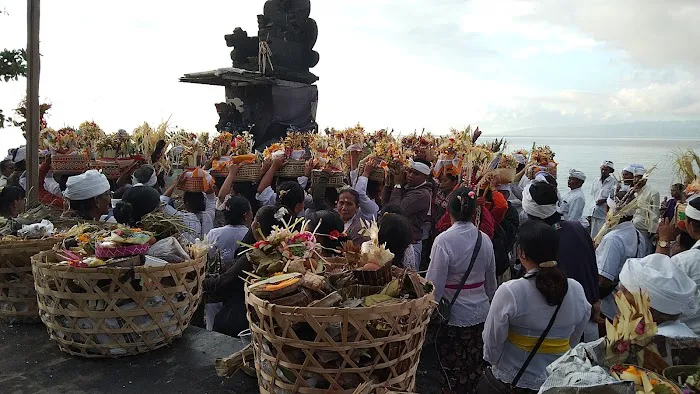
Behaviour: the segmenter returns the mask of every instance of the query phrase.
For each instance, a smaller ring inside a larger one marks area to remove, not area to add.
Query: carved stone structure
[[[236,133],[248,130],[252,127],[256,148],[260,149],[286,135],[288,130],[315,132],[318,128],[315,121],[318,98],[317,81],[318,77],[308,70],[319,62],[319,54],[313,50],[318,34],[317,23],[310,17],[310,0],[269,0],[264,4],[263,14],[258,16],[258,35],[252,37],[239,27],[225,37],[227,46],[232,47],[231,56],[233,67],[187,74],[180,78],[181,82],[224,86],[226,101],[215,105],[219,118],[215,130]],[[259,62],[261,52],[272,54],[264,60],[264,68]]]
[[[262,15],[258,15],[258,37],[249,37],[246,31],[238,27],[230,34],[225,36],[227,46],[235,48],[230,52],[234,67],[250,70],[261,70],[258,57],[260,44],[263,43],[268,46],[272,54],[270,59],[272,66],[265,67],[265,74],[287,80],[306,83],[313,83],[319,79],[308,70],[319,62],[319,53],[313,50],[318,34],[318,27],[316,23],[310,16],[310,0],[269,0],[265,3]]]

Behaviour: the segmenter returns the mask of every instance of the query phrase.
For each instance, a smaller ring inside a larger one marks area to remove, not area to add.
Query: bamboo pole
[[[39,182],[38,175],[38,149],[39,145],[40,121],[39,86],[40,70],[39,36],[40,24],[40,0],[27,0],[27,54],[28,58],[27,91],[26,136],[26,187],[29,206],[32,206],[38,199],[38,188]]]

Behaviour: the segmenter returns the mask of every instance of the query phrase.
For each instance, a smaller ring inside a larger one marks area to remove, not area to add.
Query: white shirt
[[[676,321],[665,322],[658,325],[657,335],[660,335],[669,338],[698,338],[698,336],[685,324],[681,322],[676,320]]]
[[[637,202],[638,200],[641,207],[637,208],[633,216],[633,222],[636,228],[644,233],[656,233],[658,228],[659,220],[660,195],[647,184],[637,193]]]
[[[415,271],[419,271],[419,264],[416,263],[415,254],[414,250],[413,245],[409,244],[404,253],[404,258],[403,256],[402,263],[403,267],[407,269],[411,269]]]
[[[469,265],[477,238],[478,230],[472,223],[458,222],[436,237],[431,250],[431,261],[425,278],[433,282],[435,289],[435,299],[439,300],[444,297],[449,301],[453,299],[456,289],[445,289],[445,285],[459,285]],[[463,327],[473,326],[484,322],[488,313],[490,305],[489,301],[494,295],[497,285],[495,274],[495,260],[492,243],[488,236],[482,233],[482,243],[472,270],[464,285],[484,284],[473,289],[462,289],[451,310],[451,316],[448,324],[452,326]]]
[[[637,257],[645,257],[647,249],[646,238],[641,235],[635,228],[632,222],[628,222],[620,223],[604,236],[596,250],[596,258],[599,275],[604,277],[613,282],[618,281],[619,275],[627,259]],[[617,308],[612,293],[602,300],[601,305],[601,310],[604,315],[611,318],[617,313]]]
[[[367,177],[363,176],[359,176],[354,186],[354,190],[358,192],[359,196],[359,201],[358,203],[359,209],[358,213],[361,219],[368,221],[375,219],[379,211],[379,207],[377,203],[368,197],[366,192],[368,183],[369,181]]]
[[[239,247],[239,243],[238,242],[243,240],[249,230],[246,226],[242,225],[233,226],[229,225],[228,225],[210,230],[206,236],[206,241],[214,247],[213,250],[218,250],[221,256],[221,262],[224,264],[232,264],[236,258],[236,252]]]
[[[593,201],[594,205],[590,211],[592,218],[605,219],[606,215],[606,210],[607,204],[596,205],[596,202],[600,200],[607,200],[607,198],[613,196],[617,182],[613,176],[608,176],[603,182],[598,177],[593,184],[592,191]]]
[[[700,287],[700,241],[697,241],[690,250],[680,253],[671,257],[671,261],[674,263],[694,281]],[[692,331],[698,335],[700,335],[700,310],[692,315],[684,316],[681,317],[681,321],[687,325]]]
[[[212,192],[211,194],[206,194],[206,208],[204,212],[197,214],[191,212],[181,211],[174,208],[168,204],[170,198],[166,196],[161,196],[161,201],[165,203],[163,209],[165,213],[181,218],[184,224],[192,229],[195,234],[187,233],[183,233],[182,236],[189,241],[193,242],[197,239],[204,239],[208,233],[213,227],[217,198]]]
[[[570,191],[560,202],[558,210],[562,215],[564,220],[579,221],[582,217],[585,205],[585,196],[582,189],[578,188]]]
[[[510,331],[530,337],[539,338],[547,326],[556,308],[547,304],[545,299],[535,286],[535,279],[526,279],[522,278],[503,283],[496,292],[483,330],[484,350],[484,359],[491,364],[494,376],[509,385],[527,358],[529,353],[508,341],[508,335]],[[591,306],[587,301],[582,286],[573,279],[568,279],[568,290],[554,323],[547,337],[549,339],[569,339],[570,346],[574,347],[579,343],[586,325],[590,321]],[[547,378],[546,367],[562,355],[537,353],[516,386],[537,391]]]

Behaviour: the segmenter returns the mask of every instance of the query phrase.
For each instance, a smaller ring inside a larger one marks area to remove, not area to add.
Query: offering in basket
[[[363,221],[363,234],[371,239],[363,243],[361,247],[359,260],[356,267],[353,271],[353,274],[360,284],[374,286],[382,286],[391,281],[391,268],[394,254],[386,248],[386,244],[380,245],[378,239],[379,229],[376,221],[368,222]]]

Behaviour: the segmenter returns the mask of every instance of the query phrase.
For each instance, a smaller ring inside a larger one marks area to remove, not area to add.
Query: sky
[[[318,124],[322,127],[345,127],[361,122],[366,129],[392,128],[406,132],[423,129],[438,133],[472,124],[494,134],[522,128],[599,125],[639,121],[700,120],[700,21],[700,0],[312,0],[312,16],[320,27],[316,47],[321,61],[312,71],[319,76]],[[137,1],[123,0],[118,2],[67,0],[41,2],[41,98],[53,104],[48,121],[50,127],[78,126],[83,120],[95,120],[105,131],[132,130],[144,121],[155,124],[163,120],[192,131],[213,131],[218,119],[213,104],[224,100],[224,87],[178,83],[182,74],[232,66],[224,36],[239,26],[256,35],[256,15],[262,12],[264,0]],[[26,46],[26,1],[0,0],[0,48],[17,48]],[[8,113],[25,95],[26,81],[0,83],[0,107]],[[0,152],[23,141],[18,129],[0,130]]]

